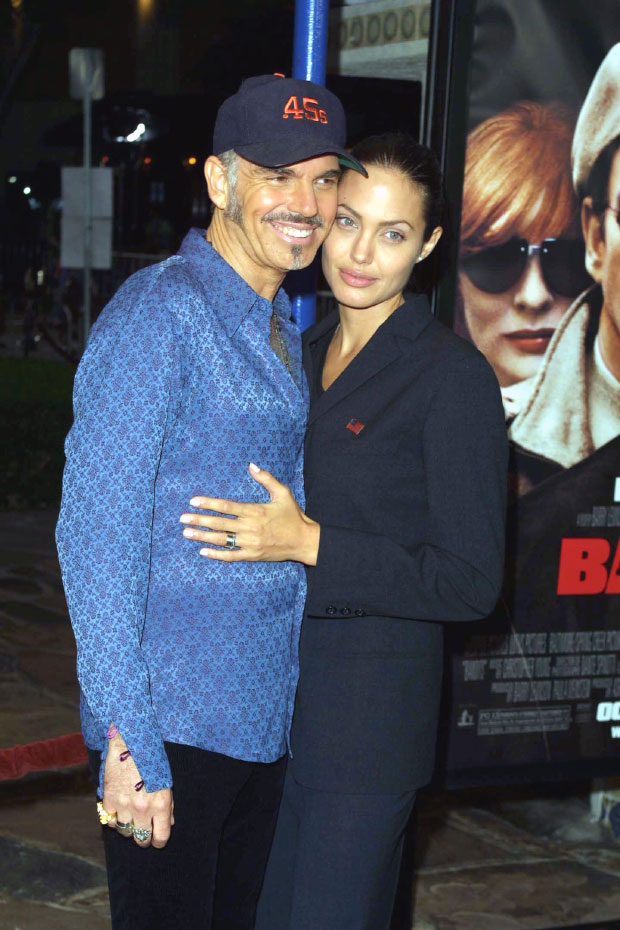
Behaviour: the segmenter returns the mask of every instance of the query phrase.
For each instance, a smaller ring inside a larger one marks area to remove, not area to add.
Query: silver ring
[[[123,823],[117,821],[116,829],[118,834],[124,837],[129,837],[133,835],[133,825],[131,822]]]
[[[147,828],[139,828],[135,826],[132,826],[132,831],[135,838],[142,842],[147,840],[151,838],[152,834],[152,830]]]
[[[231,550],[237,548],[237,534],[234,532],[227,532],[226,537],[225,548]]]

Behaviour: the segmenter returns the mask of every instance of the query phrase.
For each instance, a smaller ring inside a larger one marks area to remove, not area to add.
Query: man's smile
[[[275,221],[270,221],[270,224],[275,231],[285,239],[304,240],[310,237],[314,232],[316,227],[309,227],[293,226]]]

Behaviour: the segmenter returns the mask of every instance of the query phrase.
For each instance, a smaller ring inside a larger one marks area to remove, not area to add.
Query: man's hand
[[[203,496],[191,498],[191,506],[215,512],[224,516],[215,516],[192,513],[183,514],[180,518],[181,523],[194,525],[182,531],[187,538],[208,543],[210,548],[200,549],[200,554],[210,559],[222,561],[298,561],[308,565],[315,565],[318,556],[320,525],[311,519],[300,509],[289,488],[280,482],[269,472],[250,463],[249,474],[269,492],[269,503],[244,503]],[[230,534],[234,534],[235,548],[211,548],[215,546],[225,547]]]
[[[136,792],[135,788],[141,781],[141,776],[132,758],[128,753],[122,762],[119,756],[127,754],[127,748],[119,733],[109,741],[108,752],[105,765],[103,806],[106,811],[115,813],[114,819],[109,822],[108,827],[115,828],[117,824],[132,824],[136,829],[149,831],[149,835],[142,840],[134,835],[133,839],[139,846],[146,847],[152,844],[156,848],[163,848],[169,839],[171,827],[174,823],[172,789],[164,789],[150,793],[143,787]]]

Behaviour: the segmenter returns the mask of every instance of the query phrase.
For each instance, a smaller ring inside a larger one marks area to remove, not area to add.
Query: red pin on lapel
[[[364,423],[357,419],[352,419],[347,423],[346,428],[352,432],[357,435],[362,431],[364,427]]]

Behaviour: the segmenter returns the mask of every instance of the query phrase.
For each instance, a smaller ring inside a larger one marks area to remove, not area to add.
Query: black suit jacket
[[[491,369],[480,352],[432,318],[426,299],[415,294],[393,313],[329,389],[312,401],[306,440],[306,511],[322,525],[317,565],[308,569],[308,593],[300,647],[301,670],[292,737],[294,777],[310,787],[349,792],[394,793],[418,787],[429,779],[433,766],[442,666],[442,621],[469,620],[485,617],[494,607],[502,582],[507,443],[499,386]],[[304,365],[311,386],[338,319],[334,313],[304,335]]]

